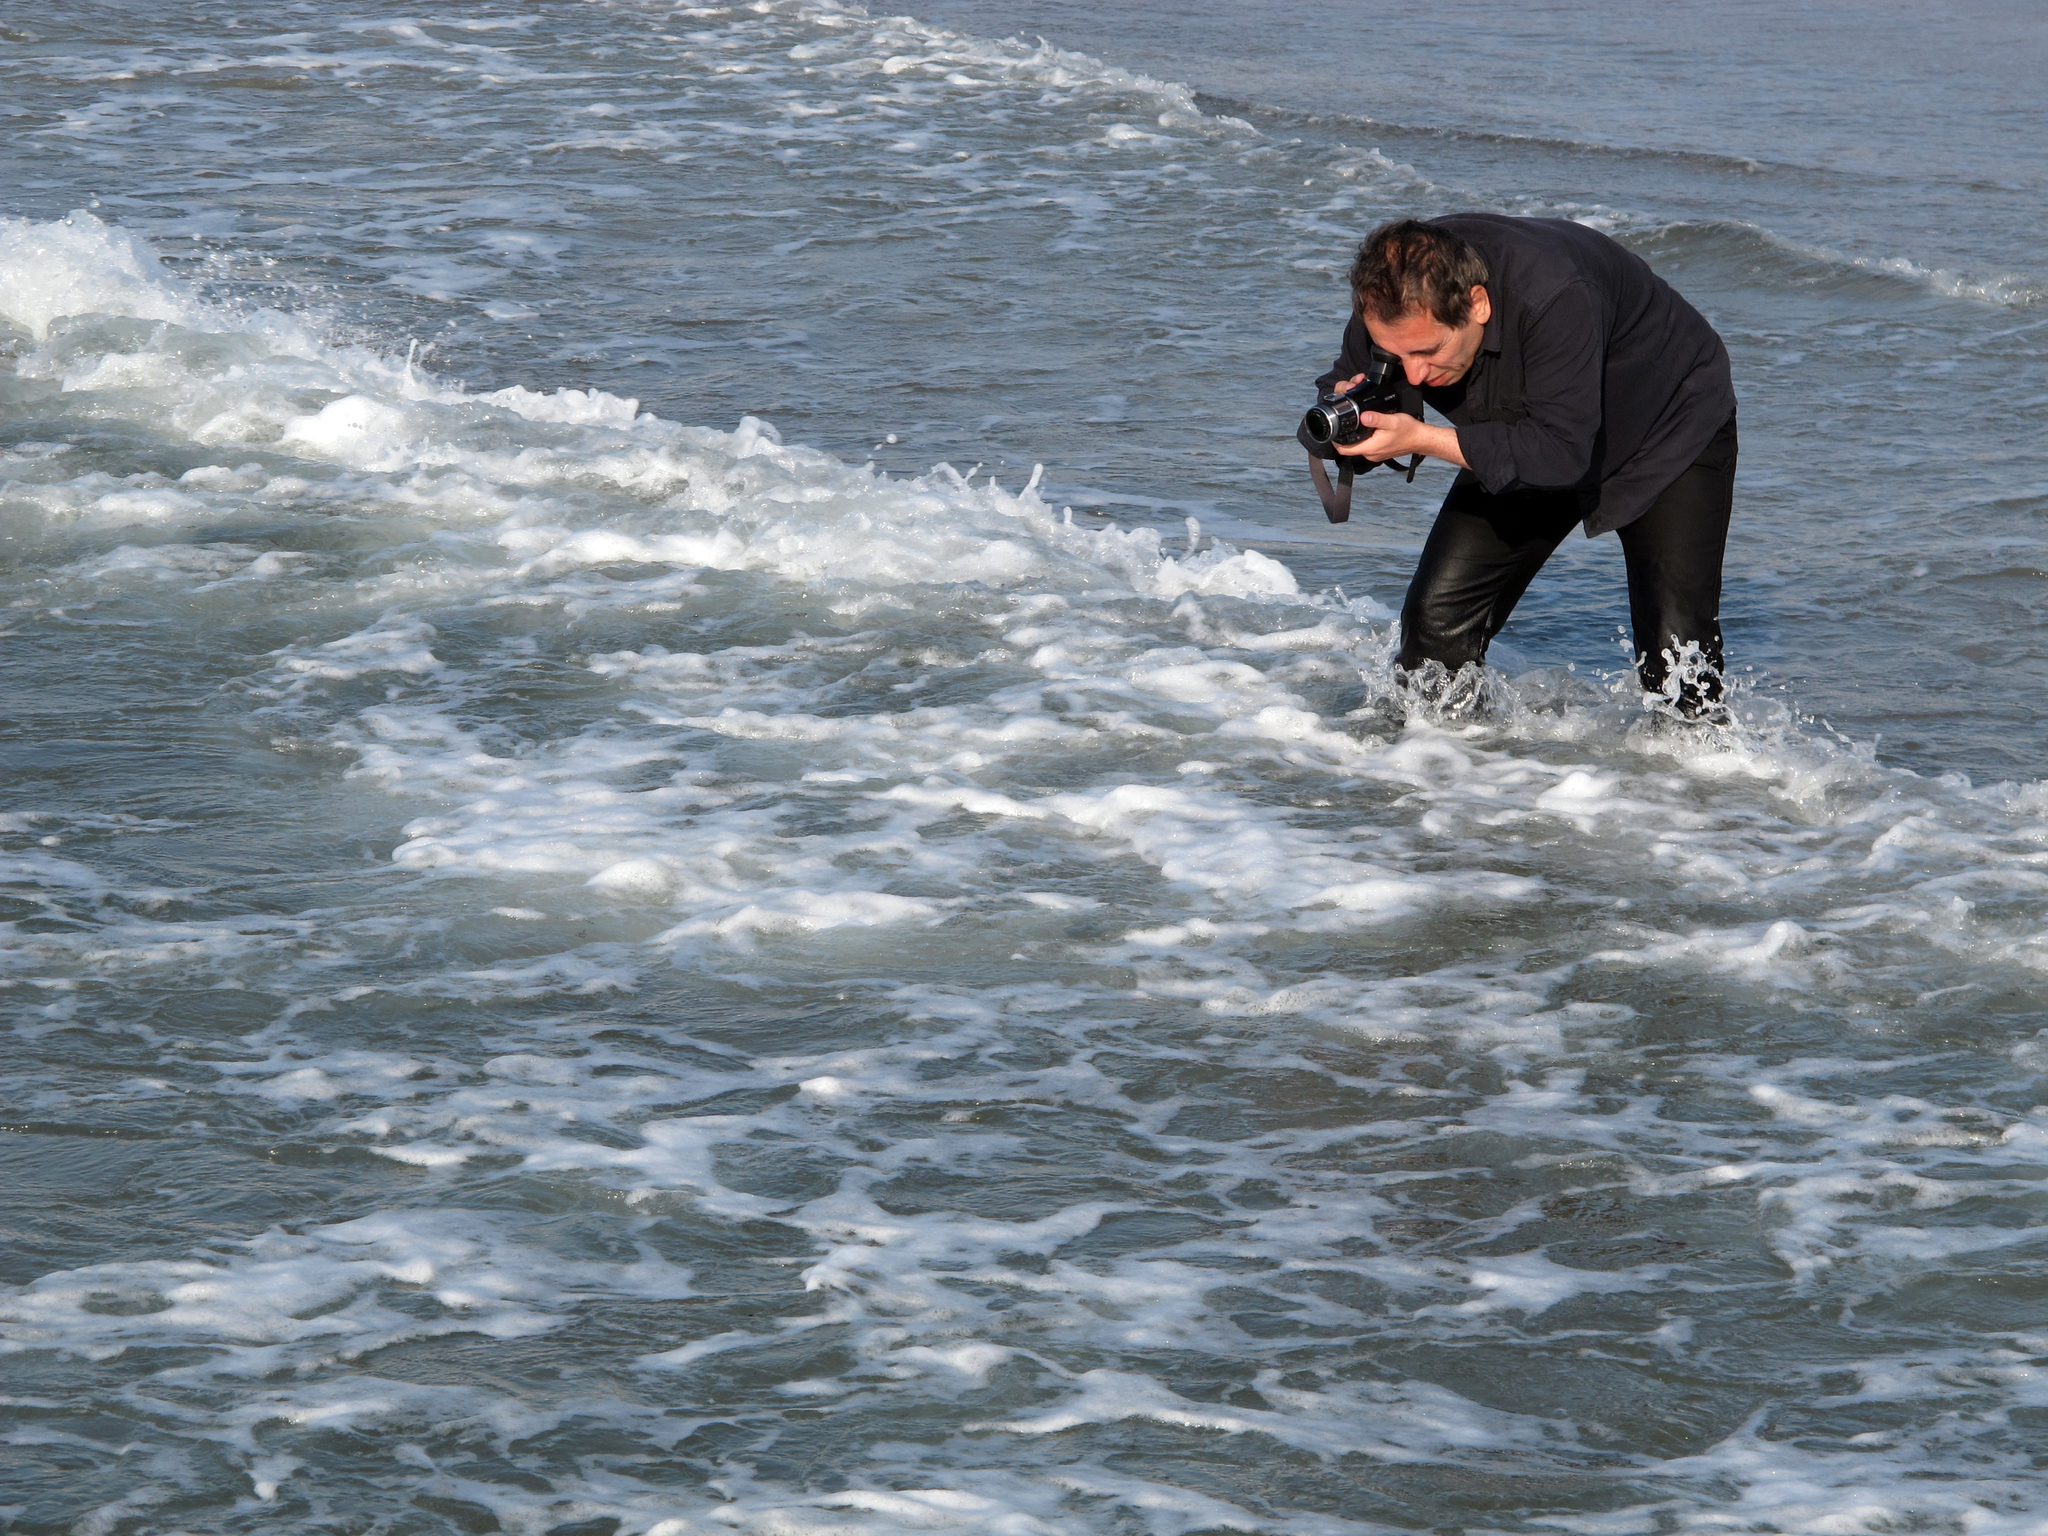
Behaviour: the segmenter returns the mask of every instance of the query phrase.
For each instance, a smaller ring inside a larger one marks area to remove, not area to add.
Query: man
[[[1438,515],[1403,605],[1398,666],[1407,679],[1434,691],[1466,665],[1480,663],[1530,581],[1576,522],[1591,536],[1617,530],[1625,554],[1637,668],[1642,687],[1691,717],[1719,715],[1723,653],[1717,611],[1737,452],[1735,400],[1726,348],[1707,322],[1639,258],[1605,236],[1569,221],[1472,213],[1383,225],[1361,245],[1350,275],[1355,307],[1336,366],[1317,383],[1348,390],[1361,380],[1374,347],[1394,357],[1405,376],[1404,406],[1420,397],[1453,425],[1426,425],[1419,409],[1361,414],[1368,438],[1336,449],[1360,469],[1416,453],[1445,460],[1460,469]],[[1311,453],[1327,459],[1333,450],[1302,437]]]

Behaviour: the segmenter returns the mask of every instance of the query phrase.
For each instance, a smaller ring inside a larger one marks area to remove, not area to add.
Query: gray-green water
[[[1348,8],[935,5],[917,22],[826,5],[308,4],[268,11],[103,4],[0,17],[0,228],[5,1090],[0,1106],[0,1530],[60,1533],[743,1533],[2036,1532],[2046,1529],[2048,1064],[2042,510],[2041,27],[2021,6],[1964,8],[1926,37],[1905,8],[1677,5],[1659,13],[1452,6],[1428,46],[1392,50]],[[1717,321],[1735,355],[1745,446],[1726,615],[1741,724],[1674,734],[1624,688],[1614,541],[1569,544],[1508,631],[1498,708],[1479,722],[1405,719],[1387,697],[1391,617],[1443,478],[1381,488],[1347,529],[1321,524],[1287,432],[1339,329],[1347,245],[1381,217],[1465,206],[1582,216],[1639,248]]]

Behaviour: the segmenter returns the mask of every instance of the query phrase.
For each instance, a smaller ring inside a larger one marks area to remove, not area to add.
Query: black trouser
[[[1582,517],[1575,494],[1567,490],[1525,490],[1493,495],[1461,477],[1442,505],[1403,604],[1398,668],[1412,672],[1435,660],[1451,672],[1482,659],[1534,575]],[[1697,678],[1682,678],[1677,703],[1689,715],[1721,697],[1722,641],[1718,619],[1723,558],[1731,510],[1738,444],[1733,414],[1698,457],[1637,519],[1618,530],[1626,561],[1632,625],[1639,677],[1646,692],[1665,692],[1673,661],[1689,642],[1696,644],[1709,669]]]

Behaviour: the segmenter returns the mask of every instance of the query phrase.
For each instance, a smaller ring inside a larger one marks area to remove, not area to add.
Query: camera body
[[[1361,383],[1347,392],[1324,391],[1305,415],[1302,426],[1305,436],[1314,443],[1349,446],[1370,436],[1372,429],[1360,424],[1361,413],[1399,414],[1405,408],[1398,389],[1404,378],[1391,355],[1374,350]]]
[[[1393,355],[1374,347],[1369,355],[1359,384],[1348,391],[1323,390],[1302,421],[1296,437],[1308,449],[1311,477],[1330,523],[1342,523],[1348,519],[1354,478],[1377,467],[1378,462],[1364,457],[1322,451],[1357,444],[1373,434],[1360,420],[1363,413],[1404,414],[1421,419],[1424,404],[1418,390],[1407,383],[1402,367]],[[1389,459],[1386,466],[1412,483],[1424,455],[1414,452],[1403,466]]]

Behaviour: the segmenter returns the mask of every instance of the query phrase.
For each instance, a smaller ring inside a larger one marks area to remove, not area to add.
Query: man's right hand
[[[1402,413],[1362,412],[1359,423],[1370,431],[1367,437],[1353,445],[1334,445],[1338,454],[1365,458],[1376,464],[1406,456],[1419,455],[1438,458],[1462,468],[1468,468],[1455,428],[1434,426]]]

